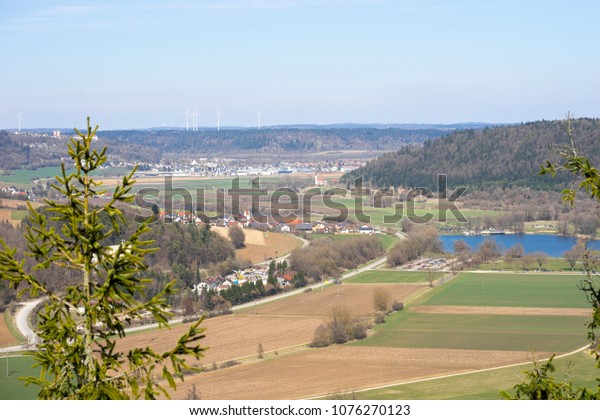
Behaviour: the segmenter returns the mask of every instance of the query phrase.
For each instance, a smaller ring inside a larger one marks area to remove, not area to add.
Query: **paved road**
[[[284,298],[303,293],[306,289],[318,287],[330,284],[330,279],[323,283],[313,284],[303,288],[295,289],[289,292],[279,294],[232,307],[233,311],[242,309]],[[27,322],[29,314],[41,299],[22,304],[23,308],[18,311],[16,319],[17,329],[26,337],[35,337],[35,333],[30,328]],[[384,256],[364,266],[349,272],[342,275],[342,279],[346,279],[350,277],[385,264],[388,259]],[[157,328],[159,324],[150,324],[141,326],[128,328],[125,332],[131,332]],[[15,347],[0,349],[0,352],[22,350],[26,347],[24,345]],[[183,317],[177,317],[169,321],[169,324],[176,324],[182,322]],[[309,242],[303,238],[299,238],[303,242],[303,246],[307,246]],[[281,260],[289,256],[284,256],[277,259]]]
[[[42,298],[21,303],[21,308],[18,309],[15,318],[15,323],[17,328],[22,335],[27,338],[27,342],[35,342],[37,336],[28,323],[29,316],[39,302],[43,300]],[[24,344],[0,349],[0,353],[19,351],[26,350],[27,346]]]

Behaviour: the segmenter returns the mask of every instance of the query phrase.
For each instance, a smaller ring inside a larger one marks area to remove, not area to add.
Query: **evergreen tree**
[[[154,381],[156,367],[161,370],[163,380],[173,389],[177,377],[183,378],[183,369],[192,369],[185,357],[200,358],[204,349],[196,343],[203,337],[200,321],[194,323],[171,350],[159,353],[149,348],[136,348],[125,353],[117,350],[117,341],[126,335],[125,327],[148,312],[161,327],[166,327],[170,315],[167,298],[173,291],[173,281],[167,284],[145,303],[135,299],[143,294],[149,280],[139,277],[147,268],[144,257],[154,250],[151,243],[141,238],[149,229],[147,222],[140,224],[132,235],[117,244],[108,243],[124,221],[124,215],[117,205],[133,202],[132,186],[135,169],[117,185],[109,202],[98,208],[91,207],[91,198],[104,192],[100,182],[93,179],[93,172],[106,162],[106,147],[99,151],[91,146],[98,126],[92,129],[88,118],[86,133],[76,130],[78,136],[71,139],[67,152],[75,167],[69,175],[64,163],[55,190],[67,199],[61,201],[46,199],[47,212],[39,212],[29,206],[29,222],[26,232],[28,251],[26,255],[33,263],[31,270],[25,270],[25,260],[16,260],[16,249],[11,249],[0,238],[0,278],[33,297],[42,296],[46,299],[37,319],[38,349],[31,353],[41,370],[40,377],[26,377],[26,383],[40,386],[39,399],[114,399],[141,398],[152,399],[161,394],[169,396],[164,386]],[[54,266],[63,267],[81,274],[81,282],[61,292],[53,292],[35,275]],[[106,226],[102,218],[110,220]]]

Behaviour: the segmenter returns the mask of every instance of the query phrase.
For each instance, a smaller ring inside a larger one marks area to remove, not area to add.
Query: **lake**
[[[551,257],[562,257],[564,252],[570,249],[576,244],[577,238],[570,236],[564,236],[545,234],[509,234],[505,235],[494,235],[490,236],[486,235],[440,235],[440,239],[446,252],[452,253],[455,240],[464,240],[474,252],[484,240],[490,238],[494,239],[503,251],[518,243],[524,247],[525,253],[530,253],[540,251],[544,252]],[[588,242],[588,247],[596,250],[600,250],[600,240],[592,240]]]

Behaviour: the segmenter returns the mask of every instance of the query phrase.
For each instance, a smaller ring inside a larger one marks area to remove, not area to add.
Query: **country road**
[[[35,333],[29,325],[28,320],[31,313],[34,309],[43,298],[20,303],[21,307],[17,312],[15,318],[15,324],[20,333],[26,338],[28,343],[34,342],[37,337]],[[27,346],[26,344],[0,349],[0,353],[12,352],[25,350]]]
[[[29,342],[33,341],[36,336],[29,326],[28,322],[28,318],[31,312],[42,299],[33,300],[21,304],[22,308],[18,310],[15,320],[16,325],[22,335],[28,338]],[[272,296],[238,305],[231,308],[234,311],[277,300],[303,293],[306,289],[324,286],[330,284],[331,280],[327,280],[322,283],[314,284],[308,286]],[[384,256],[365,265],[342,275],[341,278],[343,280],[385,264],[388,259]],[[126,329],[126,333],[158,328],[158,324],[149,324]],[[0,353],[25,350],[26,345],[21,345],[8,348],[0,349]],[[181,323],[184,317],[177,317],[169,321],[170,325]],[[298,238],[303,242],[303,247],[308,246],[310,242],[302,238]],[[277,259],[277,262],[289,257],[289,254]]]

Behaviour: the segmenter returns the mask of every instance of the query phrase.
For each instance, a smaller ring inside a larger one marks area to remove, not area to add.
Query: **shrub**
[[[377,324],[382,324],[385,320],[385,312],[380,311],[375,314],[374,321]]]
[[[320,324],[315,331],[313,341],[308,345],[311,347],[326,347],[332,344],[333,342],[331,331],[329,327],[325,324]]]
[[[399,311],[403,310],[404,306],[403,302],[395,301],[392,303],[392,310],[395,311]]]
[[[379,287],[374,290],[373,297],[373,303],[376,311],[380,311],[386,313],[387,313],[389,306],[389,300],[390,300],[388,291],[382,287]]]
[[[361,322],[357,322],[352,326],[351,331],[350,338],[356,340],[358,340],[363,339],[367,337],[367,325]]]

